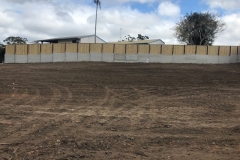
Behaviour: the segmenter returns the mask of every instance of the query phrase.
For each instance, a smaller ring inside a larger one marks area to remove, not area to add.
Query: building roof
[[[51,42],[61,40],[78,40],[82,38],[91,37],[96,36],[94,35],[86,35],[82,36],[78,36],[66,37],[61,37],[48,39],[36,40],[36,42]],[[107,41],[105,41],[99,37],[97,36],[95,37],[97,37],[103,41],[105,42]]]
[[[150,44],[155,42],[160,41],[164,44],[166,43],[164,42],[160,39],[149,39],[151,40],[148,39],[146,40],[140,40],[129,42],[131,41],[126,41],[114,42],[110,42],[108,43],[119,44]]]

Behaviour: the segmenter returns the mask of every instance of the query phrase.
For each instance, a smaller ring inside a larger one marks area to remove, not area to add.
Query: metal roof
[[[148,38],[147,40],[143,40],[131,41],[133,42],[128,41],[114,42],[110,42],[108,43],[119,44],[150,44],[155,42],[160,41],[164,44],[166,43],[164,42],[160,39],[151,39],[149,40]]]
[[[64,40],[77,40],[83,38],[96,36],[94,35],[85,35],[83,36],[78,36],[64,37],[52,38],[48,39],[36,40],[36,42],[47,42],[51,41]],[[99,37],[97,36],[95,37],[97,37],[103,41],[105,42],[107,41],[105,41]]]

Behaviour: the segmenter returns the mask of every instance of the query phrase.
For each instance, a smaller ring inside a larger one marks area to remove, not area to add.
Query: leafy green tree
[[[2,41],[4,42],[4,43],[8,45],[13,44],[26,44],[28,40],[26,39],[28,38],[17,37],[11,36]]]
[[[136,38],[129,35],[125,36],[127,41],[131,42],[137,40],[142,40],[149,39],[149,37],[147,36],[143,36],[140,34],[139,33],[137,38]]]
[[[6,45],[17,44],[26,44],[28,40],[26,39],[28,38],[17,37],[11,36],[9,37],[4,40],[3,39],[3,43],[0,42],[0,64],[3,60],[4,62],[5,48],[5,43]]]
[[[218,33],[223,32],[226,28],[226,24],[220,21],[219,15],[211,13],[205,12],[207,13],[199,13],[195,12],[193,13],[187,14],[178,22],[174,28],[175,34],[179,42],[182,42],[189,45],[212,45]]]
[[[140,34],[139,33],[137,39],[140,40],[150,39],[149,38],[148,36],[144,36]]]
[[[127,41],[131,42],[136,40],[136,38],[129,35],[128,35],[126,36],[125,36]]]

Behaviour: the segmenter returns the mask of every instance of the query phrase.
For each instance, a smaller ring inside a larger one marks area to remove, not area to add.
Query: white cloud
[[[9,36],[19,36],[28,38],[31,41],[39,39],[67,36],[72,36],[94,34],[95,12],[95,7],[93,3],[89,4],[89,0],[27,0],[1,0],[0,15],[0,42]],[[122,28],[122,38],[127,35],[137,36],[137,34],[141,34],[149,36],[151,38],[160,38],[168,44],[174,44],[178,43],[175,38],[172,29],[178,20],[180,13],[180,7],[170,1],[156,0],[118,0],[114,1],[106,0],[101,0],[104,5],[104,9],[98,12],[98,21],[97,34],[106,41],[118,41],[120,38],[120,28]],[[222,17],[223,21],[227,23],[228,27],[216,40],[216,44],[240,45],[240,40],[239,38],[240,32],[238,28],[240,20],[240,16],[236,13]],[[143,13],[138,10],[131,8],[131,4],[127,2],[133,2],[146,3],[146,5],[153,2],[159,3],[158,9],[151,11],[147,13]],[[114,3],[123,3],[120,5],[111,5]],[[108,2],[112,2],[108,6]]]
[[[175,4],[171,3],[173,2],[166,1],[161,3],[160,4],[158,8],[158,11],[161,16],[177,17],[180,16],[180,7]]]
[[[222,17],[222,19],[227,25],[227,29],[221,33],[220,34],[215,41],[214,45],[240,45],[240,28],[239,30],[240,22],[240,12],[238,13],[232,14]]]
[[[9,36],[18,36],[25,37],[32,41],[37,39],[41,39],[55,37],[83,35],[94,34],[95,12],[95,7],[82,4],[61,3],[57,5],[50,3],[42,3],[31,1],[31,3],[20,3],[12,5],[6,2],[3,8],[0,9],[0,39],[2,40]],[[175,43],[172,29],[175,23],[169,20],[164,20],[157,14],[155,12],[151,13],[142,13],[137,10],[133,10],[131,7],[121,6],[114,6],[98,12],[98,22],[97,35],[107,41],[118,41],[120,38],[120,28],[122,28],[122,38],[127,35],[137,36],[139,34],[147,35],[151,38],[160,38],[163,40],[167,39],[169,43]],[[7,13],[3,12],[8,9]]]
[[[227,10],[232,10],[239,9],[240,7],[240,0],[203,0],[203,2],[205,2],[208,6],[209,4],[210,8],[221,8]]]
[[[149,3],[163,1],[165,0],[100,0],[101,3],[110,4],[108,3],[112,4],[117,3],[123,3],[121,4],[126,3],[132,2],[143,3]],[[32,3],[36,2],[40,3],[38,2],[45,3],[50,3],[50,2],[54,3],[58,3],[69,2],[69,0],[1,0],[3,1],[23,4],[24,3],[30,3],[28,2]],[[89,0],[81,0],[81,3],[89,3]],[[75,3],[79,3],[76,1],[80,1],[78,0],[72,0],[76,2]],[[93,1],[90,2],[93,3]]]

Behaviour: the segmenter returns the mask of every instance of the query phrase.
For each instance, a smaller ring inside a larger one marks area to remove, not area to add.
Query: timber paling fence
[[[185,45],[160,45],[156,44],[152,45],[138,44],[101,44],[68,43],[64,44],[40,44],[18,45],[7,45],[6,48],[5,59],[5,63],[38,63],[61,62],[78,62],[83,61],[106,62],[113,62],[136,63],[188,63],[211,64],[238,63],[240,62],[240,46],[207,46]]]

